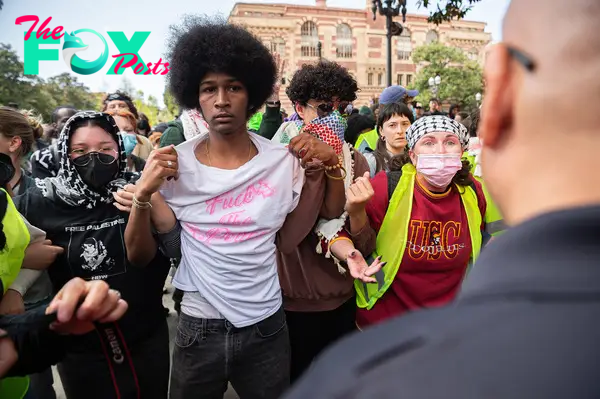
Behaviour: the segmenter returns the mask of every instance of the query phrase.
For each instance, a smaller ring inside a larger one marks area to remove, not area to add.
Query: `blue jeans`
[[[282,308],[273,315],[257,324],[242,328],[235,328],[228,320],[194,318],[183,313],[180,316],[175,343],[171,376],[170,399],[222,399],[229,381],[241,399],[275,399],[280,397],[289,386],[290,374],[290,351],[288,331],[284,312]]]

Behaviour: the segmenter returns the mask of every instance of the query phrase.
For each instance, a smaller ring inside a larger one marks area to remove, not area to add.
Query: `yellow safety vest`
[[[16,278],[21,268],[26,249],[30,241],[30,235],[26,225],[17,209],[16,209],[12,200],[5,190],[1,189],[0,195],[6,195],[8,202],[7,209],[2,221],[3,231],[6,237],[6,247],[0,253],[0,278],[3,288],[3,295]]]
[[[402,175],[393,193],[376,242],[376,250],[372,257],[382,256],[382,260],[388,264],[374,276],[377,283],[364,283],[359,280],[355,280],[355,287],[357,294],[357,307],[371,309],[379,298],[381,298],[392,284],[401,265],[407,242],[410,218],[412,210],[416,170],[412,164],[405,164],[402,169]],[[472,246],[471,265],[477,260],[482,246],[482,236],[481,232],[482,216],[478,206],[477,193],[470,187],[458,186],[461,198],[466,212]]]
[[[354,146],[356,148],[360,151],[364,151],[364,148],[361,148],[361,144],[363,144],[363,142],[366,142],[366,145],[373,150],[375,150],[379,136],[377,132],[377,128],[376,128],[368,132],[364,133],[363,133],[359,136]]]

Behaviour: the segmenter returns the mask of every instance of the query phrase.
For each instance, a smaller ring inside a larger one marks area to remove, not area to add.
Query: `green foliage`
[[[0,105],[5,105],[11,102],[17,103],[20,109],[32,109],[37,113],[41,114],[45,123],[49,123],[51,119],[51,113],[58,105],[70,105],[83,110],[94,109],[98,110],[102,109],[102,101],[105,93],[94,93],[84,84],[78,81],[77,77],[68,73],[63,73],[45,80],[37,76],[23,75],[23,63],[19,58],[15,50],[9,45],[0,43]],[[151,124],[169,121],[175,118],[176,112],[171,112],[170,104],[166,103],[168,108],[161,108],[155,98],[150,95],[147,101],[144,100],[144,93],[140,90],[136,92],[134,87],[127,79],[123,79],[121,89],[133,95],[134,101],[139,111],[148,115]]]
[[[454,19],[459,19],[464,18],[467,13],[472,9],[473,5],[482,0],[445,0],[445,5],[441,7],[438,0],[435,5],[435,11],[431,11],[428,21],[439,25],[444,22]],[[435,0],[417,0],[417,6],[427,8],[434,3]]]
[[[460,49],[446,46],[440,43],[434,43],[414,49],[412,58],[415,64],[422,66],[416,76],[411,88],[419,89],[420,94],[415,100],[427,104],[433,95],[428,83],[429,78],[439,75],[441,79],[438,96],[443,101],[461,104],[465,109],[476,105],[475,95],[483,92],[483,70],[477,62],[469,60]]]

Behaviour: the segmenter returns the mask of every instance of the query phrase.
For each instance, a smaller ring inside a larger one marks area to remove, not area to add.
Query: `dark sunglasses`
[[[535,72],[536,66],[535,62],[527,55],[523,52],[513,47],[507,45],[506,47],[511,57],[523,66],[527,71],[531,72]]]
[[[334,107],[334,103],[324,103],[320,104],[316,107],[312,105],[307,103],[307,107],[308,106],[316,110],[318,116],[322,118],[329,115],[329,114],[333,112]]]

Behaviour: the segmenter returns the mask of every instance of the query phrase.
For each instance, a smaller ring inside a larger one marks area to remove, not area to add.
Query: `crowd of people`
[[[67,105],[56,108],[47,126],[31,111],[0,106],[0,329],[0,398],[56,399],[50,366],[56,364],[67,399],[92,398],[222,398],[230,384],[242,399],[379,397],[595,397],[595,378],[572,372],[577,366],[594,364],[595,352],[575,359],[567,350],[581,351],[598,329],[592,320],[598,312],[594,233],[599,215],[591,142],[597,116],[591,114],[568,126],[578,155],[569,168],[551,160],[562,147],[565,121],[559,120],[564,83],[550,91],[553,68],[572,68],[532,25],[521,23],[532,2],[514,0],[506,20],[506,42],[491,48],[486,69],[486,97],[483,107],[466,114],[455,104],[445,113],[439,100],[432,97],[428,112],[413,99],[420,93],[397,85],[386,88],[372,106],[356,104],[359,87],[350,73],[338,63],[322,60],[298,68],[285,91],[295,111],[289,116],[282,110],[279,94],[284,61],[242,27],[213,18],[201,18],[174,33],[170,49],[169,89],[182,110],[178,119],[153,126],[124,92],[107,93],[101,110],[79,110]],[[600,16],[600,7],[588,0],[576,0],[568,7],[543,8],[547,14],[568,13],[581,24],[553,34],[559,45],[578,38],[578,27],[592,28]],[[162,300],[164,283],[172,267],[178,321],[176,335],[170,338]],[[556,101],[547,114],[532,106],[539,90]],[[592,72],[589,50],[577,46],[577,67]],[[526,52],[512,46],[524,29],[533,42]],[[556,176],[568,179],[572,169],[570,192],[557,194]],[[315,361],[326,349],[341,340],[321,361]],[[573,342],[557,344],[570,331]]]

